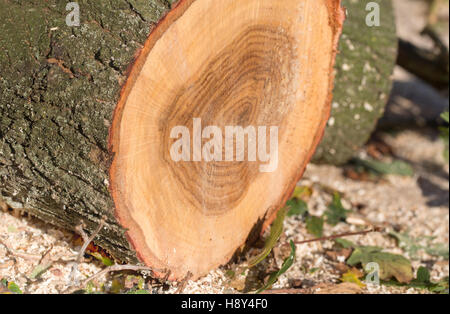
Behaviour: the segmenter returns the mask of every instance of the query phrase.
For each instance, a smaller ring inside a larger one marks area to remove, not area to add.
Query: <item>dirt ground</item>
[[[414,176],[388,175],[376,178],[348,174],[352,168],[321,165],[310,165],[299,185],[308,187],[313,191],[308,203],[310,213],[318,216],[324,213],[332,198],[333,190],[342,194],[344,208],[352,209],[346,220],[333,227],[325,224],[324,236],[350,232],[356,232],[377,227],[383,231],[347,238],[360,245],[378,246],[389,252],[402,255],[411,260],[415,272],[421,266],[428,268],[431,274],[431,281],[437,282],[449,276],[449,266],[448,257],[430,254],[421,249],[415,254],[400,246],[388,232],[408,232],[411,238],[427,240],[426,245],[443,245],[449,247],[449,166],[443,157],[444,145],[435,127],[394,130],[379,130],[375,141],[392,150],[389,154],[382,154],[383,162],[393,159],[406,161],[414,170]],[[78,237],[72,233],[55,228],[38,220],[4,208],[0,213],[0,280],[16,283],[23,293],[61,293],[70,288],[72,268],[81,245]],[[182,291],[186,293],[239,293],[247,286],[258,286],[268,271],[280,266],[289,251],[288,240],[300,241],[313,238],[306,229],[305,220],[294,215],[285,220],[285,230],[272,254],[254,271],[246,273],[246,281],[230,279],[230,269],[237,273],[249,258],[259,252],[259,248],[252,248],[239,261],[222,267],[196,282],[187,281]],[[342,267],[343,257],[332,258],[329,253],[335,243],[331,240],[297,245],[296,258],[293,265],[271,289],[297,289],[292,291],[305,293],[342,292],[338,287],[342,275],[347,269]],[[448,97],[436,92],[401,69],[397,69],[394,77],[396,86],[390,100],[391,112],[406,103],[411,112],[432,103],[436,112],[448,106]],[[181,286],[157,282],[152,279],[126,272],[97,277],[87,288],[88,292],[112,292],[138,286],[153,293],[176,293]],[[418,34],[425,22],[423,2],[411,0],[394,0],[399,14],[399,34],[412,41],[423,41]],[[351,292],[366,293],[431,293],[427,290],[407,287],[396,287],[385,285],[368,285]],[[88,278],[106,267],[101,261],[86,255],[81,263],[74,279],[81,280]],[[361,151],[359,157],[363,158],[370,154],[373,146],[369,145]],[[0,293],[5,289],[0,284]]]

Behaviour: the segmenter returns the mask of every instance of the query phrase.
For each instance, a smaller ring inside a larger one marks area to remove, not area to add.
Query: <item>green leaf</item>
[[[423,247],[419,242],[418,240],[411,237],[410,237],[408,233],[400,233],[393,231],[388,234],[393,237],[397,240],[398,244],[399,247],[403,250],[408,253],[408,254],[411,258],[415,258],[417,255],[418,251],[422,249]]]
[[[447,123],[450,123],[449,118],[449,111],[447,111],[441,114],[441,118]]]
[[[356,245],[352,242],[348,240],[340,238],[336,239],[335,238],[335,243],[336,243],[342,247],[342,248],[347,249],[354,248],[358,245]]]
[[[417,272],[417,278],[414,280],[419,283],[423,283],[427,284],[431,282],[431,276],[428,269],[424,267],[420,267]]]
[[[312,195],[313,192],[311,188],[306,186],[297,186],[294,191],[292,198],[297,199],[301,199],[306,198]]]
[[[290,208],[290,209],[287,215],[290,217],[293,216],[304,216],[308,211],[308,207],[306,202],[304,198],[309,198],[307,197],[311,196],[312,192],[311,188],[304,186],[297,186],[294,191],[292,198],[287,202],[286,206]]]
[[[318,238],[322,237],[323,233],[324,219],[320,217],[314,216],[308,216],[306,219],[306,227],[308,232]]]
[[[236,274],[235,275],[235,271],[234,271],[230,269],[231,270],[226,271],[225,275],[229,278],[232,279],[234,278]]]
[[[366,247],[362,246],[356,248],[351,256],[347,261],[350,266],[354,266],[358,264],[362,264],[365,270],[367,264],[372,263],[378,263],[380,271],[379,275],[381,280],[388,280],[394,277],[399,283],[410,283],[414,277],[411,262],[403,256],[389,253],[382,252],[382,249],[377,247]]]
[[[286,203],[286,206],[290,208],[288,213],[288,217],[295,216],[304,216],[308,211],[308,207],[306,202],[301,199],[299,199],[293,198]]]
[[[280,270],[276,272],[273,272],[269,277],[268,281],[265,286],[256,291],[256,295],[271,287],[277,281],[279,277],[288,271],[289,269],[293,264],[295,260],[296,248],[294,243],[291,239],[290,244],[291,248],[291,252],[289,257],[285,259]]]
[[[433,237],[414,237],[410,236],[407,232],[400,233],[393,231],[388,234],[393,237],[397,240],[399,247],[403,250],[408,253],[411,258],[416,259],[418,258],[418,251],[425,251],[427,254],[438,257],[442,257],[447,260],[449,259],[449,247],[445,244],[440,243],[436,244],[432,243]]]
[[[449,260],[449,247],[445,244],[439,243],[437,244],[431,245],[431,244],[426,247],[425,248],[425,252],[430,255],[439,257],[443,257],[445,260]]]
[[[344,221],[347,217],[347,213],[351,212],[350,210],[346,210],[343,206],[341,201],[341,197],[339,193],[335,192],[331,204],[329,204],[328,209],[325,213],[325,215],[327,218],[327,223],[333,226],[337,225],[339,222]]]
[[[265,245],[262,252],[257,256],[249,262],[249,267],[251,268],[257,265],[265,259],[270,253],[275,246],[278,240],[282,233],[284,220],[286,216],[287,212],[287,207],[286,207],[278,211],[276,218],[271,227],[269,236],[266,240]]]
[[[50,264],[46,265],[39,265],[35,267],[30,275],[30,279],[37,279],[43,275],[51,266]]]
[[[384,175],[391,174],[403,176],[414,176],[414,171],[410,164],[403,161],[398,160],[394,160],[394,161],[390,163],[386,163],[374,160],[364,160],[358,158],[354,160],[356,164],[361,166],[365,168],[369,171],[373,172],[379,175]]]
[[[17,294],[23,294],[23,293],[17,284],[13,282],[9,282],[7,287],[10,292]]]
[[[89,281],[86,286],[85,290],[87,294],[93,294],[97,293],[95,291],[96,287],[92,281]]]
[[[441,281],[436,283],[431,283],[434,285],[428,289],[432,292],[443,294],[449,294],[449,277],[446,277],[445,279]]]
[[[115,264],[114,261],[107,257],[102,256],[101,254],[97,252],[94,252],[89,254],[91,255],[101,262],[102,262],[103,265],[107,266],[111,266]]]
[[[401,287],[406,287],[427,290],[431,292],[442,294],[449,294],[449,281],[448,276],[442,280],[438,282],[432,282],[430,274],[428,269],[424,267],[420,267],[417,272],[416,278],[411,283],[407,284],[403,284],[393,280],[381,282],[385,285]]]
[[[145,280],[144,278],[140,277],[138,283],[138,289],[140,290],[144,290]]]

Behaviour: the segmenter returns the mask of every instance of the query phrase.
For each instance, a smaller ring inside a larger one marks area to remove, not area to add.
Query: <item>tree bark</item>
[[[336,81],[333,97],[332,113],[323,139],[312,162],[341,165],[347,162],[361,146],[365,144],[376,127],[378,119],[383,115],[392,86],[392,74],[396,63],[397,53],[397,39],[394,13],[391,0],[374,1],[366,0],[353,1],[349,0],[343,0],[342,4],[347,10],[348,14],[339,46],[339,52],[336,62]],[[366,11],[366,5],[371,2],[379,4],[380,25],[371,27],[366,24],[366,17],[371,11]]]
[[[112,159],[108,151],[108,134],[114,110],[118,101],[121,87],[126,79],[127,69],[144,43],[151,29],[170,10],[170,2],[162,0],[136,1],[132,0],[96,1],[79,1],[81,24],[79,28],[66,26],[66,1],[18,1],[0,0],[0,192],[7,203],[14,208],[23,208],[30,213],[50,223],[71,230],[81,222],[85,223],[88,231],[94,230],[104,214],[108,219],[97,240],[99,244],[110,250],[117,259],[134,263],[138,261],[124,234],[125,230],[118,224],[114,214],[114,205],[109,192],[109,167]]]
[[[129,95],[138,84],[149,51],[153,48],[149,34],[161,38],[195,0],[183,0],[162,23],[162,18],[170,11],[171,1],[151,0],[79,1],[81,22],[79,27],[66,26],[66,1],[20,1],[0,0],[0,190],[2,198],[12,207],[21,208],[49,223],[72,230],[82,221],[90,232],[95,229],[101,219],[106,216],[105,228],[99,233],[96,242],[110,251],[115,258],[125,262],[135,263],[139,261],[129,241],[137,248],[140,256],[149,266],[173,266],[153,258],[153,252],[147,254],[148,244],[137,230],[143,228],[144,221],[129,219],[127,215],[140,208],[117,205],[128,202],[123,193],[129,193],[121,179],[130,175],[123,171],[117,158],[125,148],[121,148],[120,131],[126,129],[122,119]],[[317,112],[303,143],[294,139],[292,148],[296,167],[281,176],[279,189],[265,207],[257,208],[253,216],[270,223],[277,211],[285,202],[311,156],[323,130],[328,113],[333,74],[322,72],[324,80],[317,81],[318,99],[324,97],[326,101],[313,106]],[[327,0],[318,4],[313,0],[309,0],[306,7],[318,9],[315,23],[322,23],[324,16],[328,16],[327,23],[319,24],[325,35],[312,46],[311,50],[326,47],[326,51],[320,51],[324,64],[333,65],[336,41],[342,23],[337,0]],[[207,269],[225,262],[231,257],[231,249],[208,265],[194,270],[194,278],[204,274]],[[186,266],[174,267],[174,279],[179,279],[190,269],[187,261]],[[168,63],[177,51],[171,51],[169,43],[166,50]],[[243,232],[247,237],[251,227],[248,223]],[[296,144],[305,143],[307,148],[304,152]],[[148,193],[161,193],[155,188]],[[277,41],[285,37],[277,33]],[[234,250],[242,244],[235,242]],[[221,65],[220,59],[212,65]],[[271,9],[269,0],[265,4]],[[208,207],[217,208],[215,203]],[[114,200],[109,192],[113,190]],[[111,183],[110,168],[113,172]],[[325,44],[327,36],[331,40]],[[304,7],[298,6],[301,13]]]

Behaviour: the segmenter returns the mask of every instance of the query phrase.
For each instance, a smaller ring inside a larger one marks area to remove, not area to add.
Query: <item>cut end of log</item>
[[[110,171],[112,195],[115,203],[117,218],[127,230],[127,235],[141,260],[150,267],[170,270],[172,280],[181,280],[190,272],[195,279],[228,262],[238,248],[242,246],[258,221],[264,221],[266,227],[286,201],[303,172],[321,138],[329,116],[334,74],[334,61],[344,16],[339,0],[220,0],[181,0],[153,31],[132,67],[116,110],[110,135],[110,145],[114,158]]]

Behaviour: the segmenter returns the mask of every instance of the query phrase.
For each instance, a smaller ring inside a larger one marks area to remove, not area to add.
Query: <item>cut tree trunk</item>
[[[268,226],[290,195],[320,141],[329,115],[334,75],[333,67],[344,16],[339,0],[181,0],[171,10],[169,3],[163,0],[135,1],[80,1],[81,27],[68,27],[65,23],[65,6],[58,1],[37,2],[0,0],[0,90],[0,192],[11,207],[22,208],[51,223],[73,230],[82,221],[91,232],[105,215],[106,223],[96,241],[121,261],[136,263],[138,259],[149,266],[170,271],[172,280],[183,279],[189,272],[195,278],[228,261],[252,233]],[[251,158],[251,141],[246,145],[242,157],[238,153],[238,138],[231,137],[231,155],[228,154],[229,126],[254,128],[260,137],[262,127],[267,126],[267,136],[277,130],[277,146],[265,160],[259,153],[274,140],[258,139],[258,159]],[[187,131],[188,145],[177,160],[178,131]],[[225,148],[215,145],[212,157],[204,147],[208,138],[224,144]],[[275,166],[268,170],[267,162]]]

